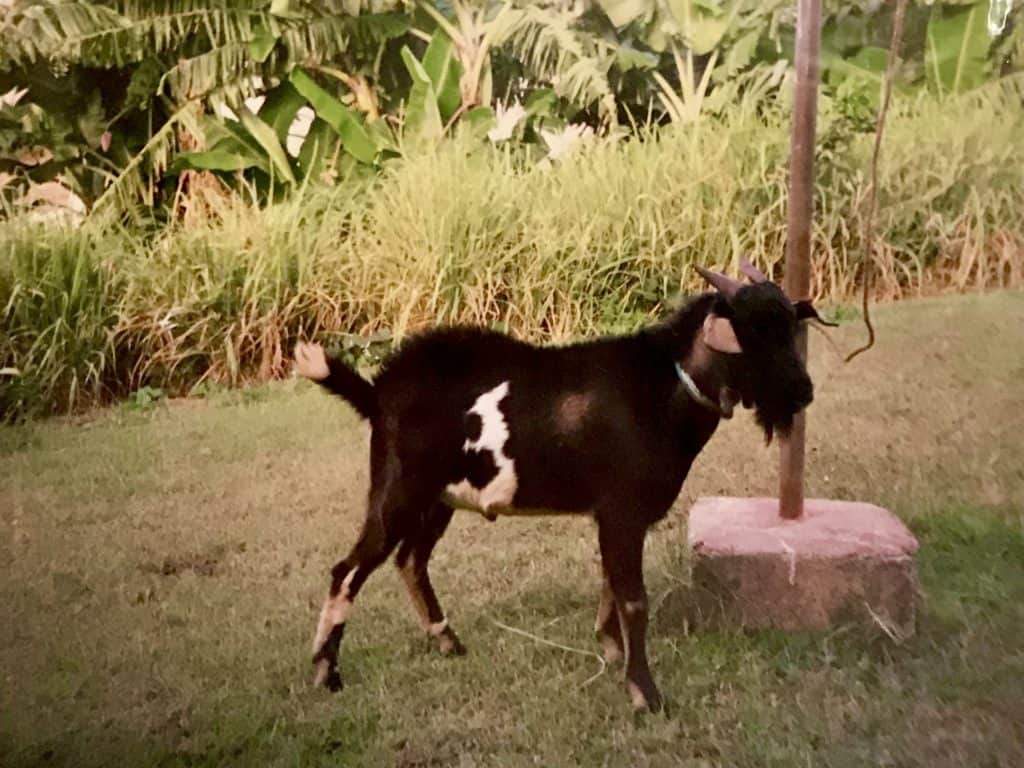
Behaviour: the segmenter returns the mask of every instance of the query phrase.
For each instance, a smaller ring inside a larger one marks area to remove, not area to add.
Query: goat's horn
[[[704,279],[728,299],[731,299],[742,286],[740,282],[723,274],[709,270],[699,265],[694,265],[695,268]]]
[[[769,282],[769,278],[747,259],[743,257],[740,261],[740,270],[751,280],[755,283]]]

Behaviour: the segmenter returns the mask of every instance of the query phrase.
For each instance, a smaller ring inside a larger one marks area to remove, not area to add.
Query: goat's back
[[[679,445],[670,423],[676,380],[671,359],[657,352],[643,335],[611,338],[559,347],[536,346],[494,331],[472,328],[445,328],[410,338],[383,367],[375,382],[385,441],[401,454],[406,466],[423,466],[426,473],[443,475],[444,482],[476,490],[476,506],[513,505],[509,487],[514,487],[515,506],[577,511],[590,509],[613,490],[620,495],[652,492],[673,497],[689,465],[678,460]],[[514,464],[515,484],[488,485]]]

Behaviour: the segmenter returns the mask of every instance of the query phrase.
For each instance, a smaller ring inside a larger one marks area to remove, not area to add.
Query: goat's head
[[[769,442],[775,431],[786,432],[791,428],[794,415],[810,404],[813,398],[813,385],[796,346],[798,323],[804,320],[820,319],[810,301],[791,302],[779,287],[744,259],[740,268],[753,281],[746,284],[722,274],[697,266],[697,270],[717,291],[717,298],[702,328],[702,341],[718,353],[727,387],[735,392],[745,407],[755,409],[756,419]]]

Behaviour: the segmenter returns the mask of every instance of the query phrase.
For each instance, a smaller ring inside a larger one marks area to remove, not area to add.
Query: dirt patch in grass
[[[139,570],[144,573],[157,574],[163,576],[173,576],[188,572],[198,576],[211,577],[219,574],[225,557],[232,553],[245,553],[246,545],[242,543],[231,546],[219,544],[201,553],[165,557],[160,563],[148,562],[139,566]]]

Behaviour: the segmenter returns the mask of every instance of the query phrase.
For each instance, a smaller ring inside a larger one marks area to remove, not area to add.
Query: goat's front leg
[[[434,547],[447,528],[453,514],[452,507],[439,503],[433,506],[418,529],[407,536],[400,546],[395,558],[395,563],[407,588],[410,600],[423,629],[436,644],[439,651],[444,655],[465,655],[465,649],[446,618],[434,591],[428,572],[428,563]]]
[[[624,646],[622,633],[613,593],[607,571],[602,564],[602,583],[599,606],[595,623],[595,631],[602,648],[605,660],[610,664],[616,664],[624,658]]]
[[[661,697],[650,673],[646,653],[646,632],[648,620],[648,602],[643,580],[642,559],[646,527],[623,523],[614,517],[610,520],[599,519],[599,541],[603,564],[609,578],[623,635],[625,655],[625,679],[634,707],[640,710],[658,711],[661,707]]]

